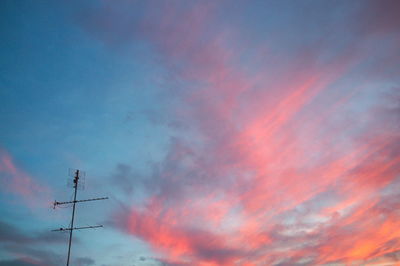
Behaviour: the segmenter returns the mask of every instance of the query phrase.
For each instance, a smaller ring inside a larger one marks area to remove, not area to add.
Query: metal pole
[[[74,195],[73,207],[71,223],[70,229],[71,228],[70,232],[69,241],[68,253],[67,262],[67,266],[69,266],[70,256],[71,246],[73,229],[74,221],[74,217],[76,200],[78,184],[79,176],[79,170],[76,170],[76,172],[74,180],[74,190],[75,188]]]

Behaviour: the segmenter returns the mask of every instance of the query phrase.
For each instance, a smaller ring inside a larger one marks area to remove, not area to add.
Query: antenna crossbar
[[[96,228],[103,227],[103,225],[97,225],[93,226],[88,226],[82,227],[66,228],[61,228],[53,230],[51,231],[65,231],[76,230],[87,229],[91,229]]]
[[[70,204],[82,202],[94,201],[99,200],[104,200],[109,198],[107,197],[103,197],[101,198],[97,198],[81,200],[69,201],[61,202],[55,201],[53,204],[55,209],[55,206],[60,205],[66,204]]]

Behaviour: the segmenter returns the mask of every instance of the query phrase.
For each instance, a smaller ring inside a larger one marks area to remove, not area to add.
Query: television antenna
[[[72,235],[74,230],[91,229],[103,227],[103,225],[99,225],[79,227],[74,227],[74,222],[76,203],[80,203],[84,202],[102,200],[108,199],[108,197],[94,198],[91,199],[77,200],[77,189],[84,189],[84,184],[85,172],[77,169],[69,169],[69,174],[74,177],[72,181],[68,183],[74,188],[74,197],[73,201],[66,201],[62,202],[54,201],[53,205],[53,209],[60,205],[71,204],[73,207],[70,227],[66,228],[60,228],[51,231],[69,231],[69,243],[68,247],[67,266],[69,266],[71,249],[72,241]],[[80,179],[83,181],[80,183]]]

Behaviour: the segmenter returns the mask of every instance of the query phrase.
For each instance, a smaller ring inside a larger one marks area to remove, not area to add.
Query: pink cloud
[[[48,207],[51,201],[51,191],[47,186],[40,184],[40,182],[18,167],[16,165],[13,159],[9,153],[3,149],[0,149],[0,169],[2,188],[3,192],[12,194],[17,197],[22,199],[24,203],[31,207],[45,206]]]
[[[374,76],[364,76],[358,80],[351,73],[365,73],[362,66],[371,55],[352,43],[328,62],[322,63],[319,59],[323,50],[332,48],[327,44],[299,49],[288,64],[273,64],[274,55],[266,56],[266,60],[255,68],[242,66],[241,56],[246,50],[233,47],[231,37],[240,35],[231,29],[215,27],[214,6],[200,3],[183,8],[175,4],[146,9],[144,19],[135,25],[135,37],[149,42],[162,58],[162,63],[171,70],[167,83],[178,80],[185,86],[171,89],[180,104],[172,108],[176,118],[188,126],[173,139],[165,159],[154,165],[154,173],[143,182],[152,194],[141,207],[131,207],[116,217],[125,231],[147,242],[155,250],[164,254],[166,260],[189,265],[268,265],[321,264],[338,261],[345,263],[365,263],[374,260],[389,260],[387,256],[400,251],[400,237],[395,228],[399,227],[399,213],[384,205],[397,206],[399,201],[389,202],[400,195],[390,190],[399,182],[399,150],[398,113],[381,109],[391,101],[369,89],[365,84],[378,82]],[[395,90],[387,89],[390,96]],[[398,102],[393,109],[398,111]]]

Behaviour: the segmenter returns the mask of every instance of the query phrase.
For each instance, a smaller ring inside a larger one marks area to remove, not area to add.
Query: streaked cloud
[[[4,192],[12,194],[19,198],[23,199],[23,202],[30,207],[35,207],[44,206],[49,207],[51,202],[51,189],[38,180],[34,178],[20,168],[15,164],[14,160],[8,152],[0,148],[0,172],[1,178],[2,188]]]
[[[150,43],[160,55],[161,62],[171,71],[164,84],[181,103],[172,109],[180,124],[186,125],[170,143],[170,147],[164,160],[153,164],[153,175],[135,181],[146,188],[151,195],[142,206],[128,206],[116,216],[123,230],[143,240],[172,263],[204,265],[277,265],[341,263],[363,263],[387,260],[399,250],[399,237],[394,230],[398,227],[399,215],[394,208],[381,208],[387,204],[396,204],[399,168],[398,99],[396,89],[380,82],[380,75],[369,75],[374,68],[370,61],[378,61],[394,53],[394,47],[371,55],[372,48],[380,38],[398,36],[394,29],[395,18],[389,14],[388,20],[379,20],[385,13],[380,9],[395,8],[396,3],[387,1],[378,10],[373,7],[376,3],[366,3],[344,19],[351,23],[348,29],[353,36],[339,49],[340,42],[315,41],[311,46],[282,44],[294,52],[289,62],[275,64],[282,54],[272,54],[268,50],[269,43],[261,44],[252,52],[263,57],[243,60],[250,54],[236,29],[217,24],[220,5],[206,3],[157,5],[157,10],[150,4],[144,8],[143,18],[130,29],[129,21],[121,19],[107,20],[109,28],[120,27],[125,29],[124,34]],[[121,35],[111,30],[101,37],[109,43]],[[389,73],[394,64],[389,62],[380,72]],[[333,35],[339,38],[346,35],[334,30]],[[115,7],[109,8],[123,16],[124,12]],[[326,58],[326,50],[335,52]],[[369,29],[367,25],[376,23]]]

